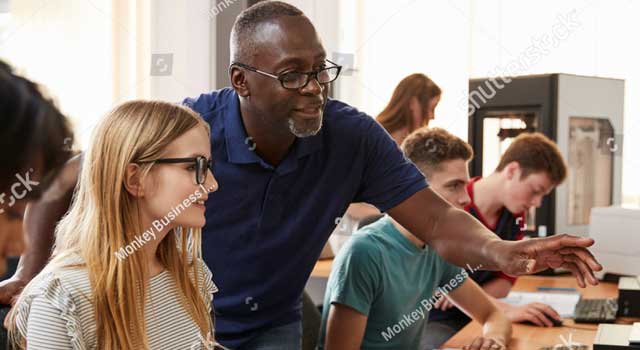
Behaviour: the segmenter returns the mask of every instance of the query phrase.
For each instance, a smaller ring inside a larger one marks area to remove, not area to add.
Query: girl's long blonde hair
[[[140,163],[142,178],[146,177],[154,164],[144,162],[157,159],[170,143],[186,132],[196,127],[202,127],[209,131],[209,127],[196,113],[185,107],[163,102],[149,101],[131,101],[118,106],[102,120],[94,133],[93,141],[85,156],[80,176],[80,183],[70,210],[56,228],[56,246],[51,260],[40,274],[60,269],[81,267],[86,269],[91,283],[97,335],[97,348],[106,350],[123,349],[148,349],[144,309],[148,278],[143,250],[139,250],[124,259],[119,259],[114,253],[134,240],[134,236],[143,232],[136,200],[124,187],[125,168],[131,163]],[[201,229],[179,227],[168,233],[158,246],[157,257],[175,280],[182,303],[198,327],[203,339],[210,339],[213,334],[213,323],[201,292],[204,287],[198,282],[199,270],[197,259],[201,258]],[[12,339],[20,346],[24,346],[24,341],[19,340],[15,327],[15,312],[12,312]],[[69,264],[69,257],[78,256],[83,260],[82,266]],[[27,295],[31,282],[25,289],[17,304]]]

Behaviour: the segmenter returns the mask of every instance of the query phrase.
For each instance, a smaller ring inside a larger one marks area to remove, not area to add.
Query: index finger
[[[542,238],[540,239],[545,241],[544,244],[546,248],[556,250],[564,248],[577,247],[582,248],[586,248],[591,246],[596,242],[591,238],[581,237],[565,234],[561,234],[559,235],[555,235],[551,237]]]
[[[565,255],[571,255],[571,254],[576,256],[587,264],[592,270],[599,271],[602,269],[602,266],[598,263],[596,259],[590,251],[584,248],[564,248],[560,250],[560,254]]]

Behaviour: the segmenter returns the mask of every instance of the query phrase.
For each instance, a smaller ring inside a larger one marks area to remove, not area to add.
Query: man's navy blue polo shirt
[[[339,101],[329,100],[326,104],[322,129],[314,136],[297,139],[283,161],[276,167],[271,166],[253,151],[254,146],[246,132],[241,119],[238,96],[234,90],[226,88],[183,101],[202,116],[210,125],[214,174],[219,184],[219,191],[210,194],[206,206],[206,225],[203,230],[202,245],[204,260],[211,270],[219,290],[214,297],[216,339],[227,347],[236,348],[263,331],[300,320],[300,300],[306,282],[337,220],[352,202],[369,202],[385,212],[427,186],[426,180],[416,167],[406,159],[393,140],[373,118]]]

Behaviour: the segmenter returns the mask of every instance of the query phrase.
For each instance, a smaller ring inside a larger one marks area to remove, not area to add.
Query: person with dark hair
[[[517,242],[504,242],[462,210],[456,209],[431,190],[420,171],[406,160],[396,144],[373,118],[342,102],[328,99],[328,85],[339,76],[341,67],[330,61],[310,20],[294,6],[278,1],[262,1],[243,11],[236,20],[231,33],[230,87],[186,99],[184,103],[199,113],[210,126],[212,159],[220,187],[206,204],[206,222],[202,238],[203,259],[211,270],[219,290],[214,299],[216,339],[224,346],[238,350],[253,349],[299,350],[301,342],[300,301],[305,284],[337,220],[352,202],[367,202],[387,213],[450,263],[461,265],[481,265],[490,270],[503,270],[515,275],[532,273],[551,267],[565,266],[574,272],[581,285],[597,283],[592,271],[602,269],[588,249],[594,240],[570,236],[561,236]]]
[[[485,177],[475,177],[465,186],[471,200],[466,204],[464,209],[504,240],[519,240],[523,239],[522,225],[524,214],[531,208],[540,206],[544,197],[565,180],[567,173],[567,166],[556,144],[542,133],[522,133],[514,139],[502,156],[494,172]],[[528,322],[541,327],[550,327],[561,322],[561,317],[551,306],[541,303],[531,303],[519,306],[513,306],[497,300],[507,296],[516,280],[514,276],[501,272],[480,270],[469,274],[472,279],[476,281],[506,315],[511,322]],[[431,347],[438,347],[470,321],[468,317],[448,300],[443,299],[431,315],[425,342]]]
[[[66,117],[60,112],[51,99],[47,98],[37,84],[16,74],[8,64],[0,60],[0,165],[0,215],[6,215],[10,219],[23,219],[28,203],[31,213],[43,214],[36,221],[25,218],[24,229],[25,239],[28,244],[13,276],[0,282],[0,321],[3,320],[9,309],[8,305],[32,277],[40,270],[47,260],[53,240],[53,229],[61,214],[48,207],[43,213],[36,203],[44,201],[54,202],[59,197],[66,197],[65,203],[70,200],[69,187],[60,192],[61,183],[58,175],[72,156],[73,135]],[[36,226],[47,225],[48,234],[44,235],[30,236]],[[6,329],[0,328],[0,344],[6,344]],[[0,270],[5,271],[5,257],[1,257]],[[42,218],[54,214],[54,222]],[[29,260],[28,267],[22,264]],[[0,240],[7,239],[0,236]]]
[[[406,136],[421,127],[428,126],[430,120],[435,119],[435,109],[440,100],[442,92],[439,86],[433,82],[430,78],[423,74],[419,73],[414,73],[401,80],[394,90],[389,102],[376,118],[376,119],[400,146]]]
[[[474,154],[470,145],[458,137],[440,128],[430,128],[424,127],[414,131],[403,140],[401,147],[405,156],[413,162],[422,172],[428,181],[433,182],[433,178],[434,174],[439,172],[449,165],[448,161],[455,160],[462,160],[462,169],[467,168],[468,163],[472,158]],[[457,181],[456,186],[461,184]]]
[[[482,334],[475,339],[465,349],[506,349],[510,340],[511,326],[508,320],[475,282],[469,278],[466,270],[449,264],[436,254],[433,249],[386,214],[375,222],[360,229],[339,252],[334,261],[325,294],[320,342],[320,349],[396,349],[411,350],[434,349],[422,345],[429,314],[440,298],[448,297],[483,326]],[[422,172],[430,183],[431,188],[451,204],[460,209],[471,200],[463,187],[469,180],[468,164],[473,154],[471,147],[464,141],[442,129],[425,127],[416,130],[407,137],[402,145],[403,152]]]
[[[386,106],[375,118],[399,146],[409,134],[421,127],[427,127],[430,121],[435,118],[435,110],[440,100],[442,92],[439,86],[424,74],[414,73],[402,79],[394,90],[390,100]],[[358,222],[359,226],[379,217],[380,213],[374,206],[364,203],[353,203],[346,212],[344,218]]]
[[[22,218],[28,200],[38,199],[51,182],[64,163],[71,158],[71,148],[73,137],[67,119],[56,107],[52,101],[44,96],[38,85],[14,73],[8,64],[0,61],[0,133],[0,201],[0,214],[5,213],[13,218]]]

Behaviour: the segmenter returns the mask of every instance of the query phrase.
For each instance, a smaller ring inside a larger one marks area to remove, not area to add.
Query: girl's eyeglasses
[[[196,156],[198,157],[176,158],[162,158],[146,162],[157,163],[173,164],[178,163],[193,163],[196,171],[196,184],[201,185],[205,183],[207,174],[207,170],[213,171],[213,161],[203,156]]]

